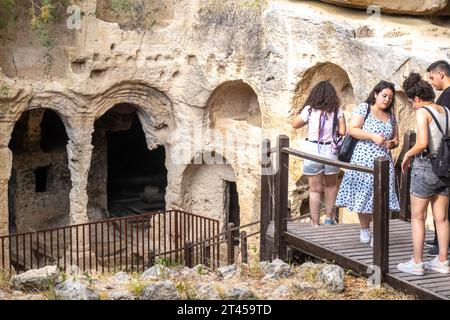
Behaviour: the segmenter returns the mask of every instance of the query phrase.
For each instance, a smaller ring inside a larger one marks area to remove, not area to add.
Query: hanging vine
[[[54,4],[52,2],[55,0],[30,0],[31,6],[29,13],[30,17],[31,28],[36,32],[41,44],[45,47],[46,51],[44,57],[45,74],[49,74],[54,60],[52,53],[52,49],[54,48],[54,41],[50,37],[50,30],[51,24],[55,22],[56,18],[55,13],[56,13]]]
[[[30,27],[36,33],[41,44],[45,49],[44,61],[43,61],[45,74],[49,75],[54,59],[52,53],[52,51],[55,46],[54,40],[51,36],[51,29],[58,20],[59,17],[63,15],[71,0],[0,0],[0,30],[8,27],[8,24],[17,20],[19,16],[22,18],[26,16],[29,19]]]

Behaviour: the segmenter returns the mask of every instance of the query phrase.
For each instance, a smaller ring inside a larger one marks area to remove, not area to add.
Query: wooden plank
[[[349,225],[343,224],[339,224],[327,226],[323,225],[317,228],[318,227],[314,228],[308,223],[292,222],[288,224],[289,230],[295,230],[300,232],[304,232],[306,234],[319,234],[323,232],[336,232],[355,231],[359,231],[361,226],[354,224]],[[393,222],[391,228],[390,226],[390,231],[394,233],[398,231],[407,231],[411,232],[411,226],[406,222],[401,224]],[[431,229],[426,231],[431,232]],[[396,220],[389,220],[392,221],[398,221]]]
[[[318,241],[314,241],[322,245],[324,245],[330,248],[331,249],[344,253],[344,251],[349,252],[355,252],[359,250],[357,249],[361,249],[358,251],[363,251],[363,249],[372,250],[372,248],[370,248],[369,244],[363,244],[355,241],[354,243],[350,242],[351,243],[346,243],[328,244],[324,242]],[[412,248],[412,244],[411,246],[405,243],[401,243],[401,244],[392,245],[391,244],[390,249],[400,249],[398,248],[405,249]]]
[[[387,283],[393,287],[398,289],[407,291],[412,294],[416,295],[422,299],[428,299],[426,300],[435,299],[446,299],[446,297],[436,292],[431,291],[427,288],[420,287],[410,282],[406,281],[388,273],[385,277]]]
[[[298,223],[292,223],[287,225],[290,232],[296,231],[300,233],[305,236],[312,235],[316,235],[325,234],[342,233],[359,232],[361,226],[357,225],[353,225],[349,226],[342,225],[336,224],[338,225],[322,226],[314,228],[308,224]],[[411,229],[409,225],[406,228],[404,225],[400,225],[396,224],[391,227],[390,230],[391,233],[396,233],[402,231],[411,233]]]
[[[349,228],[354,228],[359,229],[360,225],[357,223],[343,223],[332,225],[321,225],[321,227],[317,228],[312,228],[310,224],[308,223],[303,223],[299,221],[293,221],[288,223],[291,226],[299,226],[314,230],[322,230],[328,228],[334,228],[338,229]],[[390,219],[390,223],[393,229],[394,230],[400,228],[405,228],[410,229],[411,227],[410,223],[399,219]],[[371,229],[373,229],[373,226],[371,226]]]
[[[356,272],[365,273],[367,269],[367,266],[363,264],[331,251],[321,246],[303,239],[298,238],[286,231],[285,236],[286,240],[290,245],[298,250],[303,252],[307,254],[318,258],[327,259],[331,260],[340,265],[351,269]]]
[[[398,251],[400,252],[391,253],[393,252],[390,253],[389,260],[390,262],[408,260],[412,257],[410,253],[406,253],[402,251]],[[371,259],[373,256],[372,252],[371,254],[364,254],[366,255],[358,254],[345,254],[349,257],[354,259],[363,261],[367,259]]]
[[[335,238],[344,238],[347,236],[358,235],[359,237],[359,230],[331,230],[327,232],[308,233],[303,230],[297,230],[290,228],[288,228],[289,232],[296,234],[299,236],[306,238],[312,238],[310,239],[318,238],[316,239],[332,236]]]
[[[444,290],[442,291],[437,291],[439,294],[449,296],[450,299],[450,290]]]
[[[290,233],[294,234],[299,237],[316,241],[326,241],[330,242],[339,241],[347,241],[351,240],[359,242],[359,232],[339,233],[322,234],[312,235],[305,235],[301,233],[288,229]],[[412,243],[411,233],[402,233],[400,232],[395,234],[391,234],[390,240],[389,244],[395,244],[399,242],[408,243],[408,242]]]
[[[428,279],[420,279],[409,280],[417,284],[442,284],[443,282],[443,280],[450,280],[447,275],[441,274],[440,273],[441,277]],[[449,285],[450,283],[450,282],[448,283]]]
[[[410,281],[418,279],[425,279],[438,278],[442,278],[443,275],[438,273],[426,273],[422,276],[403,273],[396,269],[389,272],[392,274],[397,273],[404,279]]]

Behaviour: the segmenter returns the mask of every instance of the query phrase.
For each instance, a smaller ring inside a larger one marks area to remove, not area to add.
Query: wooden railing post
[[[228,223],[226,232],[227,242],[227,265],[231,265],[234,264],[235,260],[234,255],[234,239],[232,230],[234,226],[234,224],[232,223]]]
[[[248,255],[247,238],[247,233],[244,231],[242,231],[240,235],[241,241],[241,251],[242,263],[247,263],[248,261]]]
[[[284,238],[284,233],[287,229],[288,209],[288,184],[289,162],[289,154],[282,152],[282,148],[289,148],[289,138],[285,135],[278,136],[277,155],[277,160],[278,164],[277,168],[275,198],[274,232],[274,253],[275,257],[285,261],[287,248]]]
[[[273,177],[271,158],[270,159],[271,154],[270,150],[271,144],[269,139],[264,139],[262,143],[261,171],[261,203],[260,208],[261,212],[260,219],[260,227],[261,231],[260,238],[260,261],[264,261],[268,259],[268,256],[266,240],[266,236],[271,217],[272,199],[271,188],[273,192],[273,186],[271,186],[272,175]]]
[[[185,264],[187,267],[192,268],[193,266],[193,249],[192,242],[190,241],[185,242],[184,255]]]
[[[410,220],[411,216],[410,205],[410,192],[411,172],[411,168],[408,168],[405,172],[401,174],[399,193],[400,203],[400,218],[404,220]],[[405,153],[415,144],[416,138],[416,133],[413,131],[409,131],[404,134],[404,143],[403,148],[401,154],[399,158],[401,161],[403,158]]]
[[[380,157],[375,159],[374,164],[374,175],[373,222],[373,259],[374,265],[378,267],[380,272],[381,281],[383,281],[383,277],[389,270],[389,222],[390,218],[389,211],[389,170],[390,160],[385,157]]]

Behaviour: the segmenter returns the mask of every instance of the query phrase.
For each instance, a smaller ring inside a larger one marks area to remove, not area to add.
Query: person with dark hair
[[[433,87],[437,90],[442,92],[436,102],[436,104],[450,108],[450,64],[445,61],[441,60],[435,62],[428,67],[427,71],[429,74],[429,79]],[[427,241],[426,244],[433,247],[429,249],[428,254],[433,255],[437,255],[439,252],[436,228],[436,223],[435,226],[435,235],[434,240]],[[449,245],[450,248],[450,242]]]
[[[413,158],[410,189],[412,238],[413,242],[413,257],[407,262],[398,264],[397,269],[403,272],[418,275],[423,275],[425,269],[433,270],[442,273],[450,273],[447,248],[449,241],[449,234],[448,211],[450,187],[433,172],[432,165],[432,158],[436,156],[443,137],[439,127],[446,129],[446,125],[450,125],[450,111],[434,102],[435,95],[432,86],[416,73],[411,73],[405,81],[402,86],[408,99],[416,111],[416,126],[417,132],[415,145],[405,153],[402,165],[403,172],[409,167]],[[437,231],[439,246],[439,254],[433,261],[423,262],[423,251],[425,235],[425,220],[428,206],[430,202]]]
[[[395,104],[395,84],[385,81],[381,81],[374,88],[365,102],[361,104],[353,111],[349,126],[349,134],[358,140],[349,163],[373,168],[375,157],[386,157],[390,158],[389,179],[389,206],[392,211],[399,211],[399,201],[396,193],[394,167],[390,150],[397,147],[399,143],[398,136],[398,127],[393,108]],[[346,207],[353,212],[357,212],[360,223],[360,242],[372,246],[373,242],[370,231],[370,223],[373,212],[373,189],[374,179],[373,174],[347,170],[344,175],[336,201],[336,206]]]
[[[308,123],[308,136],[305,148],[307,152],[331,159],[337,159],[337,155],[336,148],[339,141],[346,131],[346,125],[343,113],[340,107],[340,102],[335,89],[329,81],[322,81],[313,87],[304,105],[299,114],[294,120],[292,124],[294,128],[300,128]],[[336,198],[338,181],[337,179],[340,169],[332,166],[326,165],[308,160],[304,160],[303,167],[303,174],[308,177],[309,191],[309,203],[312,223],[313,227],[319,226],[320,210],[320,204],[322,193],[325,193],[326,218],[324,223],[329,225],[335,223],[335,208],[334,203]]]

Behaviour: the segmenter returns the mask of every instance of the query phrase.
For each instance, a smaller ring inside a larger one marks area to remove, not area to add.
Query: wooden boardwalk
[[[287,231],[284,236],[287,243],[294,248],[309,255],[322,259],[331,260],[345,268],[348,268],[358,273],[370,275],[371,273],[367,273],[368,269],[373,263],[373,249],[367,245],[359,243],[359,224],[348,224],[324,225],[318,228],[312,228],[309,223],[288,222]],[[424,299],[450,299],[450,274],[443,274],[426,270],[425,276],[417,276],[399,272],[395,266],[400,262],[404,262],[411,258],[413,248],[412,246],[411,227],[410,223],[403,220],[390,220],[389,225],[389,271],[385,277],[385,281],[394,288],[403,289]],[[274,225],[271,221],[267,231],[267,239],[272,241],[274,232]],[[433,232],[427,231],[426,239],[431,239],[435,236]],[[433,258],[425,255],[423,260],[427,261]]]

